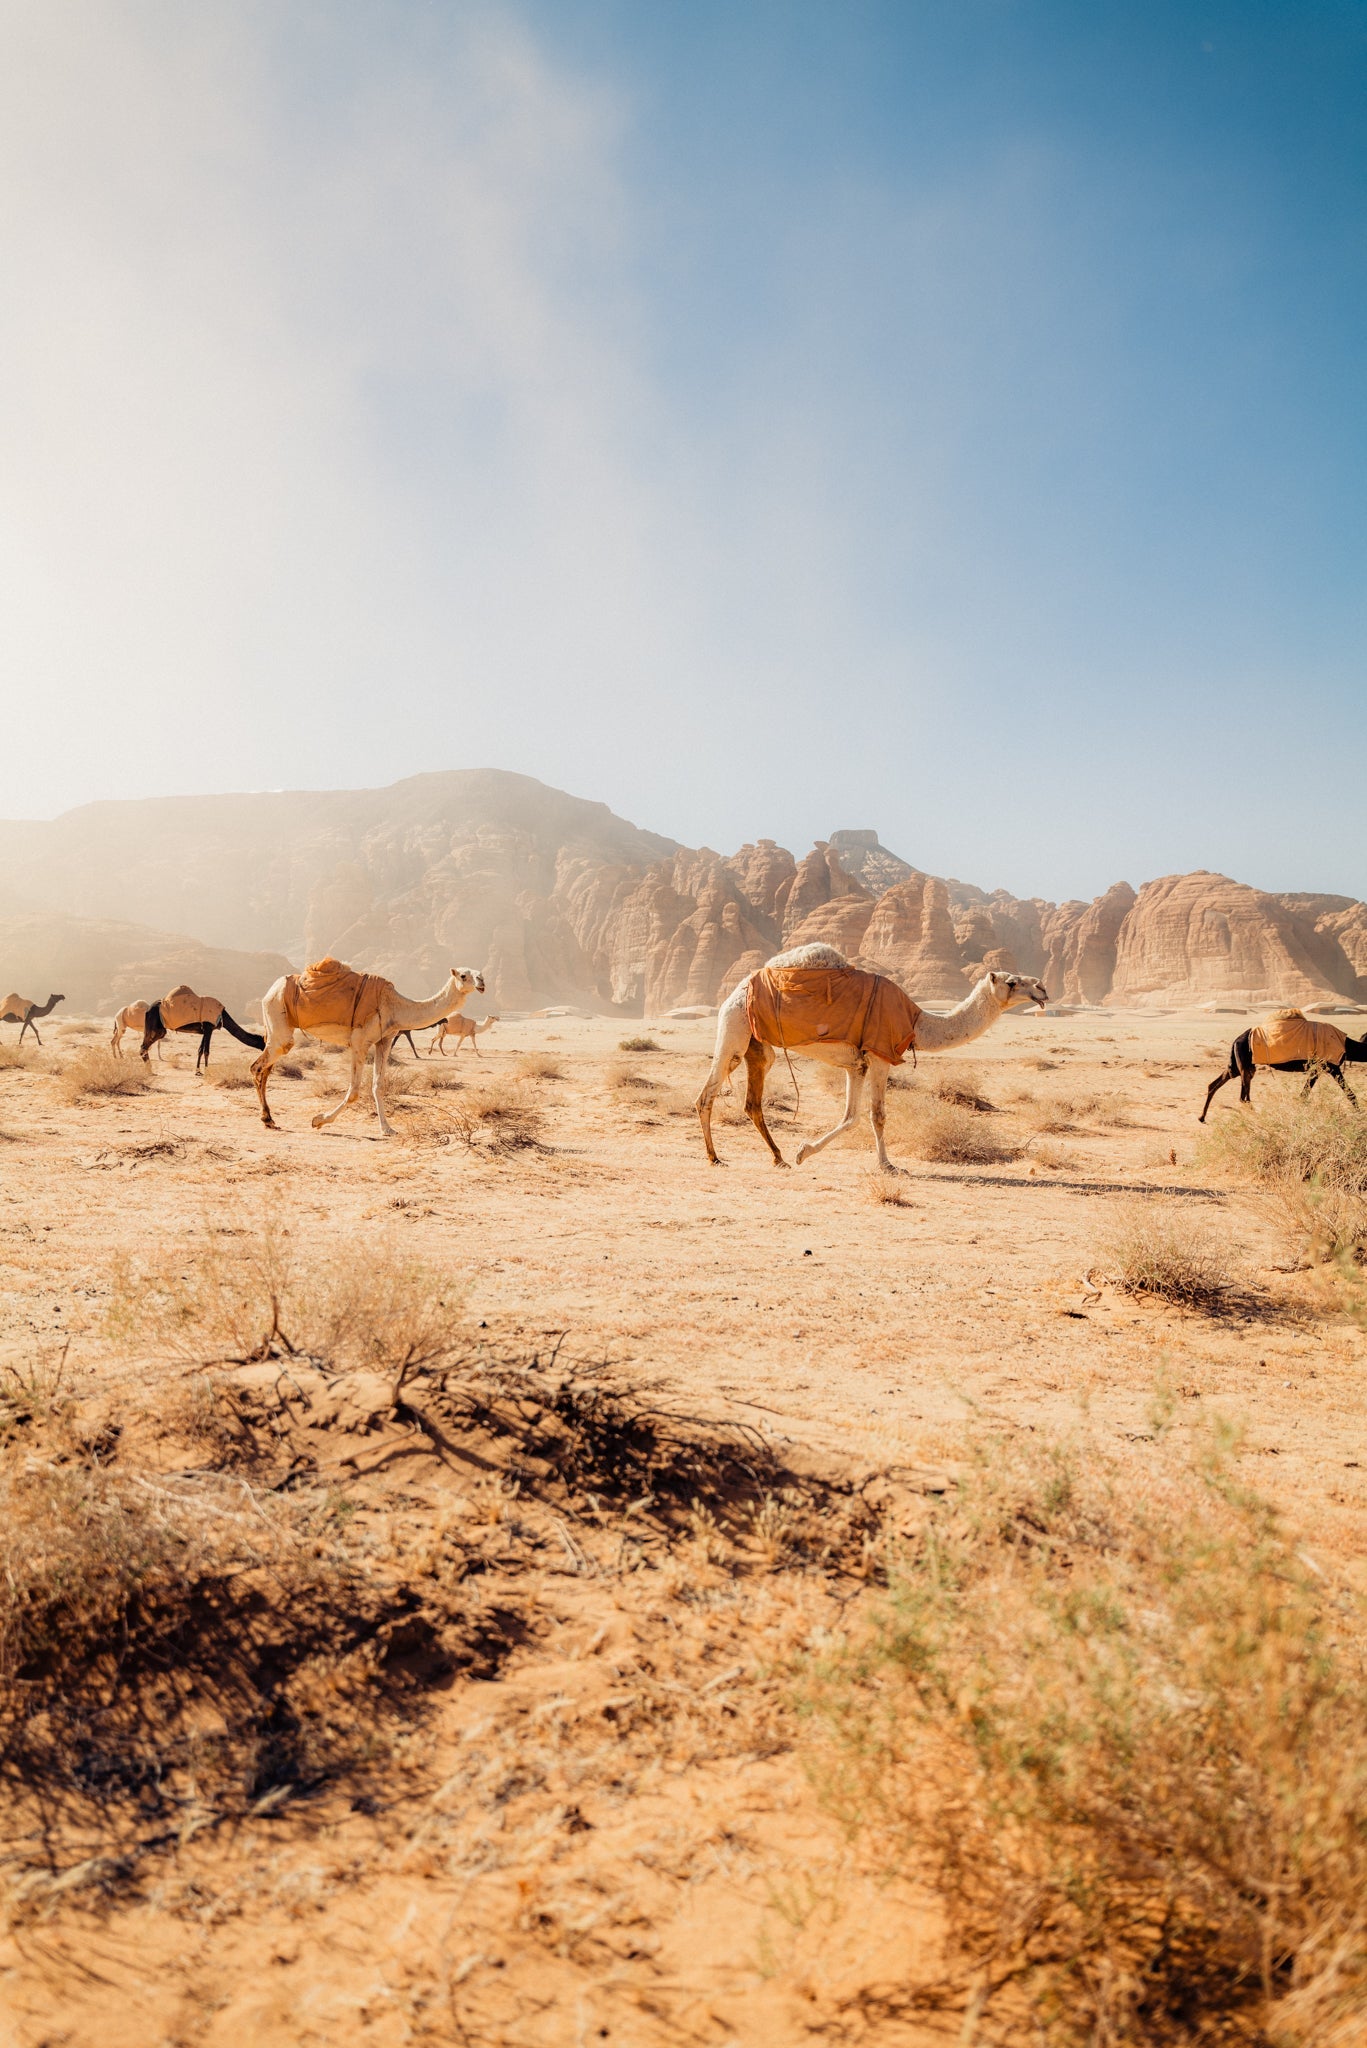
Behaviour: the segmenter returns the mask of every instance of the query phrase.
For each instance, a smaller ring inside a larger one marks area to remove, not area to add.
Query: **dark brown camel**
[[[19,1022],[21,1026],[18,1043],[22,1044],[26,1032],[31,1030],[40,1047],[42,1042],[34,1020],[47,1016],[66,997],[62,994],[51,993],[46,1003],[39,1005],[36,1001],[14,994],[9,995],[0,1006],[0,1021],[10,1021]]]
[[[1209,1085],[1206,1100],[1198,1120],[1204,1122],[1214,1096],[1229,1080],[1240,1080],[1240,1103],[1250,1102],[1252,1081],[1256,1069],[1262,1067],[1269,1071],[1307,1074],[1307,1079],[1301,1093],[1302,1099],[1307,1098],[1323,1072],[1334,1079],[1352,1105],[1357,1108],[1357,1100],[1341,1072],[1344,1063],[1367,1063],[1367,1037],[1355,1039],[1345,1037],[1344,1050],[1339,1060],[1298,1059],[1272,1062],[1258,1059],[1250,1045],[1253,1027],[1233,1040],[1228,1066]]]
[[[151,1047],[165,1038],[170,1030],[197,1035],[200,1040],[195,1066],[196,1073],[208,1066],[212,1036],[216,1029],[225,1028],[240,1042],[258,1051],[264,1050],[265,1040],[261,1034],[249,1032],[235,1022],[219,999],[199,996],[183,985],[147,1007],[140,1056],[146,1063]]]

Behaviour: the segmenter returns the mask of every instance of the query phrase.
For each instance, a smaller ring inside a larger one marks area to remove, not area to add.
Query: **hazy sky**
[[[497,765],[534,774],[692,844],[773,834],[800,850],[839,825],[867,825],[927,869],[1059,898],[1203,864],[1263,885],[1367,892],[1367,432],[1367,4],[1070,0],[527,0],[527,5],[385,0],[0,0],[0,815],[39,816],[97,797],[240,788],[375,785],[424,768]]]

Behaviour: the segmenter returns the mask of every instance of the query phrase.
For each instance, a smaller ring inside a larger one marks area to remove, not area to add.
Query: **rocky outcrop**
[[[729,855],[684,847],[529,778],[481,770],[417,776],[383,791],[289,793],[94,805],[47,823],[0,824],[0,915],[14,935],[0,957],[4,985],[64,987],[77,1007],[98,1007],[187,981],[234,1004],[256,998],[279,970],[330,953],[390,977],[414,996],[435,990],[453,965],[484,970],[487,1008],[506,1012],[561,1004],[628,1015],[713,1004],[780,947],[819,941],[896,978],[919,1002],[948,1005],[990,968],[1038,975],[1062,1002],[1132,1004],[1367,1002],[1367,904],[1334,894],[1263,894],[1216,874],[1176,876],[1061,905],[929,875],[883,845],[871,829],[837,831],[802,858],[763,838]]]
[[[1146,883],[1122,923],[1117,937],[1114,978],[1105,1000],[1116,1005],[1181,1005],[1221,996],[1254,1004],[1284,1002],[1303,1006],[1336,996],[1313,959],[1298,918],[1276,899],[1217,874],[1199,871]]]
[[[961,1000],[970,988],[951,915],[948,890],[945,881],[914,872],[881,895],[865,930],[858,964],[891,976],[920,1001],[951,1004]]]

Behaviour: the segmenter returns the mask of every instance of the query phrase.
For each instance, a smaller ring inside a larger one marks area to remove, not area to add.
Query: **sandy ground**
[[[1196,1114],[1238,1018],[1014,1015],[964,1054],[921,1063],[919,1089],[947,1064],[968,1069],[1012,1158],[983,1166],[927,1165],[906,1154],[900,1204],[880,1201],[864,1132],[799,1169],[776,1172],[735,1102],[717,1121],[724,1168],[708,1167],[690,1106],[710,1054],[710,1024],[555,1018],[498,1023],[472,1053],[429,1063],[451,1087],[430,1090],[403,1050],[397,1140],[384,1144],[363,1107],[316,1134],[308,1118],[341,1083],[334,1058],[272,1088],[280,1133],[264,1131],[249,1090],[205,1084],[177,1048],[145,1095],[64,1102],[57,1083],[90,1037],[71,1018],[47,1030],[44,1052],[0,1075],[0,1353],[15,1357],[71,1340],[71,1371],[91,1390],[124,1371],[102,1330],[114,1258],[269,1218],[301,1242],[400,1243],[455,1279],[472,1325],[498,1350],[604,1359],[690,1414],[745,1422],[780,1447],[855,1473],[897,1470],[909,1486],[954,1466],[971,1428],[1092,1429],[1143,1459],[1158,1384],[1192,1417],[1216,1408],[1244,1425],[1243,1455],[1260,1488],[1291,1511],[1324,1554],[1361,1579],[1367,1503],[1363,1333],[1315,1303],[1266,1203],[1200,1162]],[[926,1902],[869,1887],[784,1743],[731,1753],[721,1739],[705,1756],[662,1758],[551,1856],[544,1803],[505,1855],[456,1865],[422,1849],[423,1829],[345,1815],[302,1838],[278,1818],[242,1831],[203,1880],[228,1909],[187,1911],[163,1884],[104,1919],[56,1904],[0,1951],[0,2044],[492,2040],[520,2043],[955,2039],[957,2026],[874,2013],[855,1994],[913,1969],[934,1918]],[[610,1593],[571,1576],[538,1584],[539,1634],[494,1680],[451,1689],[434,1740],[447,1756],[492,1719],[545,1750],[545,1702],[606,1699],[625,1668],[623,1645],[651,1643],[657,1677],[696,1690],[718,1676],[754,1627],[787,1641],[829,1620],[820,1590],[774,1583],[751,1609],[680,1605],[674,1581]],[[1228,1312],[1210,1317],[1083,1286],[1120,1203],[1153,1188],[1200,1215],[1235,1251],[1241,1284]],[[463,1101],[493,1086],[540,1113],[539,1144],[495,1151],[451,1128]],[[800,1109],[772,1119],[784,1152],[835,1120],[829,1078],[804,1066]],[[562,1900],[537,1920],[530,1898],[597,1882],[611,1862],[615,1905],[591,1939]],[[387,1502],[421,1522],[440,1492],[433,1475],[407,1471]],[[567,1749],[541,1770],[565,1824]],[[219,1038],[214,1073],[241,1073],[249,1054]],[[639,1032],[656,1051],[620,1051]],[[897,1093],[888,1144],[899,1157]]]

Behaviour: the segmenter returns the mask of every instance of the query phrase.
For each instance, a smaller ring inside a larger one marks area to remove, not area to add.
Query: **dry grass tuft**
[[[1154,1296],[1181,1306],[1211,1310],[1223,1305],[1231,1279],[1231,1263],[1227,1251],[1206,1226],[1181,1203],[1159,1197],[1141,1197],[1120,1206],[1113,1225],[1101,1249],[1101,1259],[1109,1266],[1111,1282],[1129,1294]]]
[[[57,1035],[62,1039],[77,1037],[87,1037],[96,1035],[107,1036],[106,1026],[89,1019],[71,1019],[57,1026]]]
[[[334,1372],[365,1370],[399,1373],[417,1362],[449,1357],[464,1342],[459,1291],[454,1282],[382,1239],[368,1240],[363,1258],[342,1249],[303,1255],[283,1236],[271,1231],[227,1238],[207,1233],[188,1249],[156,1259],[119,1258],[112,1269],[108,1332],[117,1340],[201,1362],[306,1358]]]
[[[20,1047],[16,1044],[0,1044],[0,1071],[30,1068],[33,1064],[32,1056],[28,1046]]]
[[[1350,1108],[1329,1082],[1322,1081],[1308,1102],[1279,1092],[1260,1106],[1218,1116],[1203,1137],[1200,1156],[1204,1161],[1232,1169],[1270,1191],[1282,1212],[1289,1247],[1297,1258],[1315,1263],[1330,1260],[1367,1261],[1367,1116]]]
[[[1363,1617],[1347,1592],[1318,1575],[1272,1509],[1238,1484],[1224,1447],[1213,1437],[1191,1463],[1170,1457],[1138,1479],[1096,1444],[993,1443],[980,1449],[958,1489],[921,1532],[881,1619],[816,1670],[806,1697],[824,1741],[815,1761],[831,1802],[887,1868],[934,1885],[948,1911],[948,1981],[924,1987],[926,2004],[958,1992],[984,2031],[965,2020],[965,2039],[1029,2039],[1062,2047],[1274,2040],[1285,2048],[1350,2048],[1367,2005],[1367,1719],[1363,1713]]]
[[[153,1079],[150,1067],[136,1056],[119,1058],[106,1047],[92,1047],[79,1052],[57,1077],[58,1090],[63,1099],[74,1104],[92,1097],[124,1096],[145,1092],[151,1088]]]
[[[994,1112],[996,1106],[982,1095],[980,1076],[975,1069],[965,1066],[955,1066],[943,1069],[935,1074],[932,1084],[934,1093],[940,1101],[979,1113],[989,1114]]]
[[[517,1063],[514,1072],[516,1078],[522,1080],[561,1081],[564,1077],[563,1067],[554,1055],[534,1052],[523,1055]]]
[[[1046,1138],[1036,1138],[1029,1146],[1030,1157],[1050,1171],[1078,1171],[1083,1163],[1079,1156],[1064,1147],[1053,1144]]]
[[[255,1085],[249,1066],[242,1062],[229,1062],[208,1070],[207,1076],[212,1086],[229,1091],[252,1089]]]
[[[908,1209],[919,1206],[908,1192],[904,1181],[894,1174],[889,1174],[874,1166],[863,1175],[863,1186],[866,1199],[874,1206]]]
[[[638,1073],[626,1062],[615,1062],[607,1070],[608,1085],[615,1091],[620,1092],[643,1089],[647,1090],[655,1088],[656,1083],[651,1079]]]
[[[619,1050],[628,1053],[646,1053],[657,1052],[662,1049],[655,1040],[647,1036],[631,1036],[619,1041]]]
[[[977,1113],[952,1102],[938,1102],[930,1105],[909,1124],[908,1140],[918,1156],[928,1161],[943,1163],[985,1164],[1006,1162],[1019,1157],[1020,1147],[994,1130]]]

